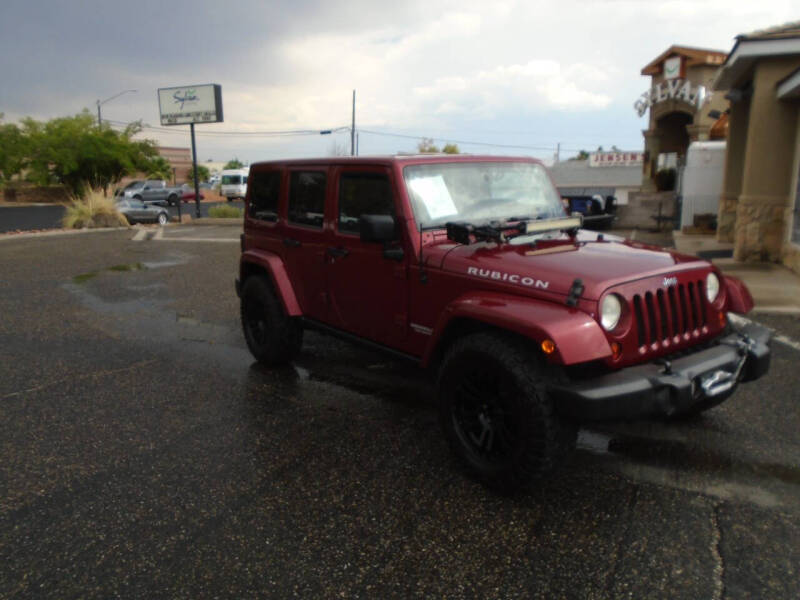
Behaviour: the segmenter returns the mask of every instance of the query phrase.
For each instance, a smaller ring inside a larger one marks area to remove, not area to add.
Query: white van
[[[249,167],[242,169],[230,169],[221,171],[220,186],[220,191],[221,195],[226,197],[228,201],[239,198],[243,200],[246,195]]]

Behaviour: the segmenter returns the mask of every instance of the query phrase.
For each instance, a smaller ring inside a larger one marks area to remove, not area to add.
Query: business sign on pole
[[[221,86],[217,84],[203,84],[190,86],[163,88],[158,89],[158,94],[161,125],[182,125],[196,123],[211,123],[223,121]]]

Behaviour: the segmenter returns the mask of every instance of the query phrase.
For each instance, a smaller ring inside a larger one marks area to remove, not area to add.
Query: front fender
[[[735,277],[724,275],[723,278],[727,294],[727,310],[739,314],[747,314],[754,306],[754,302],[748,288],[742,281]]]
[[[240,276],[243,284],[245,278],[248,265],[253,265],[261,268],[269,274],[274,288],[278,293],[288,316],[302,316],[302,311],[298,302],[283,261],[278,255],[268,251],[257,249],[251,249],[242,253],[240,260]]]
[[[461,319],[469,319],[525,336],[540,344],[545,338],[555,342],[556,350],[548,359],[553,363],[567,365],[607,358],[612,355],[609,343],[599,324],[587,314],[575,308],[525,297],[511,297],[507,295],[488,292],[472,292],[453,301],[445,309],[436,326],[422,360],[422,365],[427,365],[439,343],[443,339],[450,324]]]

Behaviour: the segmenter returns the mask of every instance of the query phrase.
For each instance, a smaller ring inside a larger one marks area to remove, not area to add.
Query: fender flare
[[[726,307],[728,311],[740,314],[747,314],[754,306],[754,302],[747,286],[738,278],[727,275],[723,275],[722,277],[727,295]]]
[[[555,342],[555,352],[547,358],[551,363],[567,365],[608,358],[612,354],[609,343],[601,327],[591,316],[575,308],[531,298],[486,292],[471,292],[456,299],[446,306],[434,329],[421,361],[426,367],[445,336],[449,325],[461,319],[482,323],[522,335],[539,344],[547,338]]]
[[[248,270],[247,265],[253,265],[259,267],[268,273],[274,288],[277,291],[287,315],[293,317],[302,316],[302,310],[300,306],[283,261],[277,254],[268,251],[257,249],[251,249],[242,253],[240,260],[240,278],[243,285]]]

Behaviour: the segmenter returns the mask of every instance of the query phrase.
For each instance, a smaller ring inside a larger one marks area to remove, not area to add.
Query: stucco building
[[[651,78],[650,88],[638,99],[634,106],[641,117],[649,110],[648,128],[643,131],[645,142],[645,154],[642,172],[642,188],[646,191],[656,190],[656,175],[659,170],[678,167],[683,162],[690,142],[714,139],[721,135],[714,127],[728,103],[723,94],[711,94],[710,90],[718,69],[725,59],[726,54],[720,51],[673,45],[641,69],[641,74]]]
[[[729,132],[724,179],[724,189],[720,200],[717,237],[719,241],[734,242],[734,258],[741,260],[763,260],[783,263],[800,274],[800,21],[738,36],[713,83],[713,90],[729,90],[726,96],[730,101]]]

